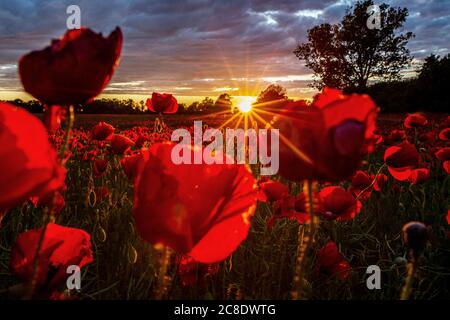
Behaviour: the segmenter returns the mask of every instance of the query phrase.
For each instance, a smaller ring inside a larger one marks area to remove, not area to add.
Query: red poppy
[[[404,122],[404,126],[407,128],[413,128],[422,127],[428,124],[427,118],[423,116],[424,115],[418,113],[414,113],[407,116]]]
[[[386,150],[384,156],[384,160],[387,166],[389,171],[394,178],[398,180],[403,181],[408,180],[411,174],[412,170],[416,169],[420,162],[420,155],[415,146],[408,142],[409,141],[405,141],[400,144],[396,146],[391,147]]]
[[[450,160],[450,147],[446,147],[438,150],[435,154],[436,158],[442,161],[445,161]]]
[[[135,141],[135,146],[138,148],[142,148],[144,146],[145,142],[149,141],[147,140],[149,139],[145,136],[141,134],[140,133],[138,137]]]
[[[48,130],[51,135],[55,134],[58,129],[59,129],[61,125],[61,121],[63,121],[66,115],[66,108],[61,106],[53,105],[54,106],[47,107],[45,108],[44,115],[44,123]]]
[[[371,177],[376,179],[374,186],[374,190],[380,192],[382,191],[382,187],[387,183],[388,179],[388,177],[384,174],[380,173],[375,177]]]
[[[108,161],[104,159],[96,159],[94,162],[93,170],[95,176],[100,177],[106,170],[108,165]]]
[[[369,96],[355,94],[348,96],[343,95],[341,91],[325,88],[322,93],[316,96],[314,102],[309,106],[302,101],[288,103],[282,112],[274,123],[274,127],[279,129],[281,139],[280,146],[280,175],[294,181],[301,181],[306,179],[324,181],[339,181],[347,178],[354,173],[370,146],[375,142],[373,134],[377,112],[377,108]]]
[[[448,224],[450,225],[450,210],[449,208],[447,214],[446,219]]]
[[[53,223],[49,223],[46,230],[39,255],[39,261],[37,271],[37,285],[43,289],[51,291],[65,281],[68,276],[67,271],[67,267],[71,265],[76,265],[81,267],[92,262],[93,258],[91,248],[90,235],[83,230],[61,226]],[[14,246],[11,252],[10,268],[13,273],[24,282],[32,280],[36,249],[42,232],[42,228],[27,231],[18,235]]]
[[[31,197],[42,197],[62,187],[64,183],[65,171],[60,165],[57,156],[56,152],[48,140],[48,134],[46,129],[40,120],[33,116],[23,109],[15,107],[6,103],[0,103],[0,173],[0,212],[18,206]]]
[[[151,99],[147,99],[146,105],[151,112],[162,113],[169,114],[176,113],[178,109],[178,103],[175,97],[171,94],[163,93],[164,94],[153,92]]]
[[[189,257],[182,257],[178,266],[178,275],[180,279],[183,286],[205,286],[207,278],[217,274],[219,268],[219,264],[205,264],[196,262],[195,260]]]
[[[450,174],[450,160],[445,161],[443,163],[443,167],[447,174]]]
[[[117,28],[106,38],[87,28],[68,30],[61,40],[53,40],[50,46],[40,51],[34,51],[23,56],[19,62],[19,73],[25,90],[40,101],[50,105],[65,105],[85,103],[97,96],[109,82],[118,63],[122,46],[122,34],[121,29]]]
[[[419,141],[427,143],[431,143],[435,141],[436,139],[436,135],[434,131],[430,131],[420,134],[419,139]]]
[[[136,178],[141,171],[145,163],[146,158],[148,155],[148,153],[140,153],[138,154],[137,154],[122,158],[121,163],[123,169],[128,179],[133,180]]]
[[[306,197],[304,193],[300,193],[297,197],[291,195],[287,195],[280,199],[276,201],[273,205],[273,215],[267,220],[267,226],[270,230],[272,228],[276,220],[286,218],[292,220],[296,220],[300,224],[305,224],[310,220],[310,216],[307,210]]]
[[[109,139],[112,135],[114,133],[115,129],[112,125],[109,124],[104,122],[101,122],[96,125],[93,128],[91,132],[93,140],[97,140],[102,141]]]
[[[41,198],[35,197],[31,197],[31,200],[35,207],[42,206],[48,207],[48,208],[52,209],[53,213],[60,213],[64,207],[65,206],[65,202],[64,198],[61,193],[62,192],[57,191],[53,193],[51,193]]]
[[[440,128],[450,128],[450,116],[447,116],[443,122],[441,123]]]
[[[278,181],[270,180],[269,180],[259,184],[261,189],[265,194],[267,198],[267,200],[271,202],[282,199],[285,196],[289,194],[289,187],[284,184]]]
[[[439,134],[439,138],[444,141],[449,141],[450,139],[450,128],[445,128],[447,129],[443,129]]]
[[[111,139],[111,147],[114,154],[123,154],[129,150],[134,144],[132,140],[125,136],[117,134],[114,134]]]
[[[316,273],[319,275],[332,276],[337,278],[343,281],[347,280],[351,272],[351,268],[347,260],[341,255],[337,246],[334,242],[330,241],[322,248],[321,248],[317,255],[317,259],[315,267]]]
[[[320,204],[320,208],[319,212],[327,218],[330,219],[334,219],[338,221],[345,221],[353,219],[360,211],[362,206],[361,202],[356,200],[354,196],[351,193],[340,187],[334,186],[326,187],[319,192]]]
[[[216,262],[224,259],[232,253],[246,237],[250,226],[250,219],[255,211],[258,192],[255,180],[247,166],[238,164],[174,164],[171,158],[172,149],[176,145],[172,143],[159,143],[153,145],[149,150],[149,157],[135,183],[135,197],[133,213],[135,218],[137,230],[143,239],[154,244],[164,244],[174,249],[181,254],[187,254],[199,262],[208,263]]]
[[[364,171],[358,170],[352,178],[351,182],[351,186],[349,190],[356,196],[361,196],[359,197],[365,200],[366,200],[370,197],[371,193],[371,189],[369,187],[372,183],[372,178],[366,173]],[[360,194],[364,191],[362,190],[365,190],[363,194]]]
[[[430,179],[430,170],[427,168],[419,168],[411,171],[411,173],[408,179],[408,181],[414,184],[417,184],[422,183]]]
[[[406,134],[404,130],[403,130],[393,129],[386,138],[385,140],[387,145],[394,145],[401,142],[406,139]]]
[[[109,194],[109,189],[105,186],[101,186],[95,189],[95,193],[97,200],[98,201],[100,202],[108,198],[110,193]]]

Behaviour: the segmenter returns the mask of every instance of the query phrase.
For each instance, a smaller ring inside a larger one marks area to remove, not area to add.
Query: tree
[[[259,94],[255,103],[256,104],[258,104],[273,101],[278,101],[282,100],[284,101],[288,99],[287,92],[285,88],[279,85],[275,84],[271,84]]]
[[[357,1],[353,8],[348,8],[344,17],[340,23],[332,25],[328,24],[322,24],[308,30],[308,41],[299,45],[293,52],[301,60],[306,60],[306,65],[321,79],[314,82],[313,86],[319,89],[326,86],[360,92],[366,90],[368,81],[372,79],[383,80],[396,80],[400,78],[400,71],[412,61],[409,51],[406,47],[408,40],[414,36],[411,32],[397,34],[396,30],[402,27],[408,15],[408,8],[393,8],[386,4],[378,5],[379,10],[374,13],[369,10],[374,4],[372,0]],[[373,18],[373,14],[378,15],[380,24],[378,28],[368,28],[368,21]]]
[[[214,105],[214,101],[212,98],[206,97],[199,103],[199,112],[206,112],[211,110]]]
[[[219,111],[221,110],[226,111],[231,111],[231,113],[233,109],[232,108],[233,106],[232,99],[231,95],[227,93],[222,93],[224,94],[219,95],[214,105],[214,108]]]
[[[425,108],[431,111],[448,112],[450,105],[450,97],[448,94],[448,88],[450,81],[450,54],[441,58],[435,55],[431,55],[425,59],[418,77],[418,87],[420,90],[416,101],[421,104],[421,108]]]

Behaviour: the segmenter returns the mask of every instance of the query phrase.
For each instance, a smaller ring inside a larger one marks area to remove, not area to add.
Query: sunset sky
[[[43,0],[0,1],[0,99],[31,98],[23,94],[17,74],[17,62],[20,56],[31,50],[41,49],[48,45],[51,38],[58,38],[66,31],[67,5],[78,4],[81,8],[82,25],[107,34],[116,26],[120,26],[124,33],[124,45],[121,62],[111,82],[104,91],[104,95],[143,100],[154,91],[174,93],[181,102],[189,102],[205,96],[216,97],[225,91],[235,96],[256,95],[270,83],[278,83],[286,87],[290,97],[310,97],[316,92],[307,86],[313,75],[292,52],[297,44],[306,40],[306,33],[309,28],[324,22],[335,23],[341,19],[347,6],[355,1],[299,0],[286,1],[268,0],[209,1],[205,0],[175,1],[113,0],[107,1]],[[386,2],[394,6],[407,6],[410,13],[403,31],[412,31],[417,35],[408,45],[417,63],[431,53],[444,55],[450,52],[450,0],[396,0]]]

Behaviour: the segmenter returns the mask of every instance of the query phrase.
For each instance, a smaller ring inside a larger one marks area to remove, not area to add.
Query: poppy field
[[[45,113],[39,117],[6,102],[0,103],[0,218],[0,298],[5,299],[222,299],[229,300],[252,299],[448,299],[450,283],[450,118],[448,114],[423,114],[383,115],[373,100],[366,94],[345,94],[339,90],[326,87],[309,102],[303,100],[261,104],[233,115],[223,112],[202,117],[176,115],[178,103],[174,95],[154,92],[145,105],[155,115],[130,118],[104,115],[79,116],[74,113],[74,105],[92,100],[108,83],[118,65],[123,39],[119,27],[106,38],[86,28],[69,31],[44,50],[32,52],[20,58],[19,71],[24,90],[47,105]],[[274,149],[279,160],[278,175],[261,175],[264,164],[238,163],[219,150],[213,150],[207,141],[200,145],[189,144],[183,149],[191,158],[197,152],[214,157],[215,162],[174,163],[173,154],[178,146],[173,137],[176,129],[194,135],[193,120],[203,120],[203,129],[209,128],[219,132],[232,128],[244,130],[266,128],[279,139],[279,148]],[[96,76],[86,81],[83,71],[94,69]],[[68,71],[71,65],[78,65],[78,69]]]

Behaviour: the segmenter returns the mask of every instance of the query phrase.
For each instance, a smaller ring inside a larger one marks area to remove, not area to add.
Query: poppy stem
[[[314,212],[313,187],[313,182],[309,180],[304,183],[305,190],[308,198],[308,209],[310,217],[310,220],[308,232],[305,234],[304,226],[300,224],[298,236],[299,241],[298,248],[296,263],[294,275],[294,288],[291,294],[293,300],[297,300],[301,298],[300,294],[303,293],[304,281],[304,277],[306,262],[306,254],[310,249],[314,240],[316,229],[316,222]]]
[[[417,269],[417,259],[413,257],[412,256],[412,261],[408,264],[407,268],[408,270],[407,275],[404,286],[402,288],[400,300],[408,300],[412,291],[412,286]]]
[[[359,200],[359,199],[363,194],[374,186],[376,182],[379,175],[386,165],[387,164],[383,164],[379,169],[373,179],[373,180],[370,185],[365,188],[359,193],[355,199],[355,200]]]
[[[30,300],[33,296],[36,288],[38,278],[39,256],[44,240],[48,224],[50,222],[51,216],[51,215],[46,212],[44,214],[44,221],[39,239],[37,245],[34,258],[33,265],[32,275],[28,293],[25,298]]]
[[[32,275],[28,293],[25,297],[30,300],[33,296],[36,288],[38,278],[40,253],[44,240],[48,224],[53,220],[53,211],[55,207],[55,198],[56,200],[55,193],[53,196],[51,212],[44,212],[42,229],[37,245],[34,258],[33,265]],[[74,109],[73,105],[69,105],[69,115],[63,144],[60,149],[59,154],[60,160],[62,165],[64,165],[66,161],[65,157],[65,153],[67,149],[69,140],[71,136],[71,131],[73,126],[74,120]]]
[[[61,164],[64,165],[66,161],[65,157],[65,153],[67,149],[69,140],[70,140],[71,136],[71,132],[73,127],[74,121],[74,109],[73,105],[70,105],[69,108],[69,117],[68,117],[64,140],[62,145],[59,151],[59,155],[61,160]]]
[[[162,250],[160,262],[159,274],[158,275],[158,284],[156,290],[156,300],[162,300],[167,290],[167,286],[168,286],[170,279],[168,275],[167,274],[168,267],[170,262],[171,252],[170,248],[168,246],[164,246]]]

